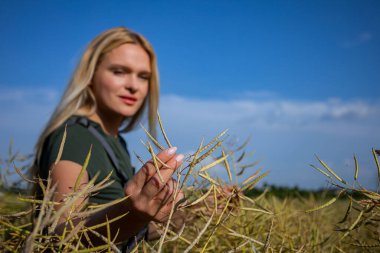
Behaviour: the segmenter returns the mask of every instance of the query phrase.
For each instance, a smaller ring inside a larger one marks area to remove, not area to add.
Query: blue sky
[[[310,163],[316,164],[316,153],[349,181],[353,174],[353,153],[359,157],[361,182],[372,187],[376,184],[376,172],[370,153],[371,148],[380,146],[378,128],[380,121],[380,1],[130,1],[2,1],[0,3],[0,56],[0,153],[3,157],[10,139],[15,139],[15,146],[24,152],[31,151],[36,138],[57,102],[86,44],[99,33],[114,26],[126,26],[145,35],[152,43],[158,56],[162,92],[160,110],[173,140],[183,152],[193,150],[204,136],[208,140],[227,127],[232,138],[243,140],[251,134],[252,138],[249,148],[257,150],[253,159],[262,159],[263,170],[272,170],[266,182],[284,185],[307,187],[325,186],[325,178],[308,167]],[[132,150],[144,153],[138,140],[142,135],[140,130],[126,137]]]

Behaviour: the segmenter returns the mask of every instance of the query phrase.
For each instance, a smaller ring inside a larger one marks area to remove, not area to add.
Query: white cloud
[[[37,87],[35,88],[0,88],[0,142],[0,156],[5,155],[11,138],[15,145],[16,149],[23,153],[31,153],[37,137],[40,132],[47,121],[55,106],[58,100],[58,93],[56,90]]]
[[[16,134],[20,132],[34,132],[41,128],[43,124],[47,119],[54,108],[58,100],[58,95],[57,91],[50,89],[38,87],[34,89],[30,88],[16,89],[0,89],[0,106],[2,109],[0,113],[1,124],[0,125],[0,130]]]
[[[54,102],[58,99],[58,94],[56,90],[54,90],[46,88],[39,88],[39,87],[34,89],[30,88],[25,88],[21,89],[19,88],[15,89],[9,88],[0,88],[0,103],[20,103],[24,104],[28,103],[32,103],[39,102],[37,103],[45,102],[49,103],[50,102]]]
[[[380,141],[380,136],[377,132],[380,124],[380,107],[378,103],[371,103],[363,101],[345,101],[337,99],[333,99],[322,101],[301,101],[285,99],[275,96],[262,97],[258,100],[246,96],[241,99],[234,99],[222,98],[213,100],[188,98],[175,95],[162,95],[161,100],[160,110],[169,138],[183,152],[190,150],[195,150],[202,138],[209,140],[228,127],[230,136],[243,140],[251,134],[253,139],[247,148],[251,150],[258,150],[253,159],[262,159],[263,169],[272,171],[265,181],[285,185],[298,185],[302,187],[317,187],[324,186],[325,178],[309,167],[309,163],[318,164],[313,154],[317,154],[335,169],[337,173],[348,180],[353,177],[353,168],[350,168],[353,152],[359,158],[361,169],[359,174],[364,185],[374,185],[373,179],[376,174],[370,151],[372,147],[379,147]],[[24,152],[30,152],[38,135],[58,101],[58,95],[56,91],[47,89],[9,90],[0,92],[0,116],[1,122],[0,126],[1,154],[5,153],[10,137],[14,137],[16,147],[22,147]],[[140,138],[146,138],[140,129],[126,136],[130,148],[140,154],[147,154],[139,142]]]
[[[237,125],[241,125],[253,127],[257,129],[295,129],[311,130],[321,126],[327,127],[330,126],[329,131],[341,131],[334,127],[340,125],[363,126],[363,122],[371,121],[375,118],[380,116],[380,110],[378,106],[367,103],[363,101],[343,101],[336,99],[332,99],[324,101],[298,101],[282,99],[261,100],[259,101],[245,99],[241,100],[210,100],[188,99],[175,96],[164,96],[161,100],[161,108],[167,115],[183,115],[185,121],[203,121],[208,124],[212,123],[225,124],[229,127]]]
[[[264,168],[273,170],[268,178],[269,182],[281,184],[300,185],[304,187],[315,187],[324,185],[325,178],[312,170],[309,166],[310,163],[317,164],[314,154],[318,155],[332,166],[338,173],[349,181],[353,174],[353,168],[346,167],[347,159],[352,159],[352,154],[356,153],[361,161],[362,174],[361,183],[374,186],[372,179],[376,172],[373,168],[370,152],[370,148],[380,144],[380,137],[376,134],[380,120],[380,107],[378,103],[370,103],[363,101],[344,101],[337,99],[331,99],[324,101],[300,101],[284,99],[253,100],[223,99],[216,100],[198,99],[192,99],[171,95],[162,96],[160,110],[170,136],[181,146],[194,148],[200,141],[202,137],[210,139],[228,127],[231,136],[236,136],[242,140],[252,134],[252,142],[248,148],[257,149],[257,159],[263,158]]]

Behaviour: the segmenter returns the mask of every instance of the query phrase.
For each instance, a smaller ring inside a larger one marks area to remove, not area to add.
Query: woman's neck
[[[100,125],[105,133],[114,137],[118,136],[119,130],[119,128],[123,120],[123,118],[119,116],[112,115],[111,113],[103,113],[99,110],[97,110],[94,114],[90,115],[89,118],[90,119],[100,124]]]

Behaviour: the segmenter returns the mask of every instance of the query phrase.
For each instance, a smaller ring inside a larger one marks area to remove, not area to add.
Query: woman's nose
[[[132,74],[127,77],[129,78],[126,78],[125,83],[125,89],[129,90],[132,93],[134,93],[138,91],[138,77]]]

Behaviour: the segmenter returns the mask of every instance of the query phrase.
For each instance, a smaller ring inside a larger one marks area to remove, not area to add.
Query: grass
[[[23,211],[29,207],[30,206],[26,203],[17,199],[18,195],[15,194],[10,192],[3,192],[5,193],[0,193],[1,197],[0,208],[2,214],[8,214],[10,213]]]
[[[259,161],[251,161],[252,153],[245,150],[248,140],[240,145],[224,145],[224,141],[227,136],[226,130],[206,144],[201,143],[193,154],[187,156],[183,165],[177,172],[178,187],[186,193],[187,202],[173,208],[171,215],[176,211],[185,213],[186,223],[177,233],[170,230],[170,218],[168,224],[156,224],[162,236],[159,240],[152,242],[142,241],[133,252],[314,252],[378,252],[380,247],[380,196],[377,191],[371,191],[360,186],[357,181],[358,165],[354,177],[355,185],[349,185],[317,156],[320,166],[312,165],[327,177],[331,184],[338,190],[337,194],[296,194],[289,196],[279,196],[269,190],[257,191],[256,185],[269,173],[256,168]],[[38,179],[33,179],[44,188],[44,200],[37,200],[32,197],[4,194],[0,207],[0,251],[15,252],[42,252],[50,250],[54,252],[120,252],[110,236],[103,236],[104,245],[95,247],[83,245],[82,238],[94,232],[95,227],[86,227],[84,221],[88,215],[105,207],[103,206],[81,206],[78,211],[73,209],[73,204],[77,198],[85,198],[108,185],[107,179],[96,185],[92,179],[87,186],[79,189],[66,197],[65,204],[57,213],[54,208],[55,204],[52,200],[54,188],[48,179],[47,184]],[[154,148],[161,149],[172,146],[159,118],[160,126],[166,145],[160,144],[148,133],[148,140],[144,143],[156,166],[162,162],[156,157]],[[65,209],[70,214],[67,219],[64,233],[60,235],[53,233],[61,213]],[[211,176],[210,170],[226,170],[228,177],[227,183]],[[39,216],[33,217],[31,226],[32,211],[22,212],[31,208],[40,210]],[[97,225],[109,228],[119,218]],[[75,218],[80,217],[83,221],[74,227],[70,226]],[[380,177],[379,161],[373,149],[374,160]],[[236,184],[237,177],[243,178],[242,183]]]

